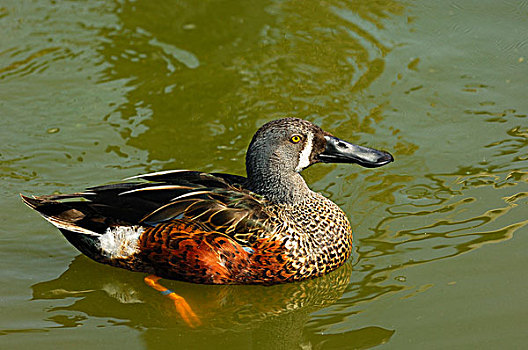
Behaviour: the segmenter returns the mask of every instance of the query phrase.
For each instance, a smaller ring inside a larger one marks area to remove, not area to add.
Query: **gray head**
[[[393,157],[389,153],[365,147],[355,145],[337,138],[308,121],[296,118],[285,118],[272,121],[262,126],[255,134],[249,146],[246,156],[246,166],[249,189],[276,203],[294,203],[303,199],[309,190],[304,180],[299,173],[310,165],[321,162],[332,163],[355,163],[367,167],[378,167],[393,161]]]

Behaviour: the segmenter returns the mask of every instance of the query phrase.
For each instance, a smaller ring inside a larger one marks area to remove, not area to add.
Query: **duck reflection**
[[[110,325],[124,325],[143,331],[142,336],[150,348],[157,348],[156,344],[163,339],[173,345],[175,340],[171,334],[178,330],[186,335],[177,339],[181,346],[203,343],[205,334],[215,334],[215,342],[232,341],[237,338],[246,346],[269,348],[286,348],[303,346],[309,344],[340,342],[346,338],[348,344],[355,339],[360,343],[367,341],[372,346],[386,342],[394,332],[378,327],[368,327],[336,335],[324,335],[305,330],[311,313],[333,304],[342,296],[350,282],[352,267],[350,262],[337,270],[320,278],[294,283],[270,286],[255,286],[201,285],[165,280],[163,284],[185,298],[202,322],[200,327],[191,330],[183,321],[170,300],[161,296],[143,283],[142,275],[94,263],[80,255],[73,260],[67,271],[55,279],[32,285],[34,300],[53,299],[75,300],[71,304],[52,307],[46,310],[52,315],[46,320],[58,323],[60,327],[75,327],[83,324],[87,317],[108,319]]]
[[[203,322],[203,327],[226,328],[243,325],[249,325],[256,321],[300,311],[308,313],[332,304],[342,296],[350,280],[351,264],[349,263],[342,268],[323,277],[298,283],[281,284],[267,287],[252,285],[247,286],[231,285],[203,285],[167,280],[163,280],[163,284],[185,298],[189,304]],[[181,323],[172,302],[145,285],[141,274],[125,272],[94,263],[79,255],[73,261],[68,270],[56,279],[36,284],[32,287],[34,299],[50,299],[79,298],[69,306],[55,308],[51,311],[65,310],[80,311],[90,316],[126,319],[133,326],[147,327]]]

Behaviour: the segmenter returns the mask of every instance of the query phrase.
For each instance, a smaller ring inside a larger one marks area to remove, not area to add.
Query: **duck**
[[[185,170],[169,170],[134,176],[121,182],[89,188],[78,193],[35,196],[21,196],[24,203],[61,231],[65,238],[84,255],[97,262],[148,274],[147,283],[165,295],[173,293],[159,284],[158,280],[162,278],[202,284],[254,284],[269,285],[303,280],[320,276],[336,269],[344,264],[351,255],[353,242],[351,225],[345,213],[331,200],[310,189],[301,175],[303,170],[317,163],[348,163],[370,168],[380,167],[394,161],[393,156],[388,152],[353,144],[338,138],[309,121],[290,117],[271,121],[260,127],[251,140],[246,155],[246,176]]]

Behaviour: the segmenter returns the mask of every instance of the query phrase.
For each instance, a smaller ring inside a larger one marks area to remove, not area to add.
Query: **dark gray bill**
[[[371,168],[383,166],[393,161],[394,159],[390,153],[370,148],[352,144],[333,136],[325,136],[326,142],[326,146],[325,151],[318,156],[319,160],[326,163],[355,163],[365,167]]]

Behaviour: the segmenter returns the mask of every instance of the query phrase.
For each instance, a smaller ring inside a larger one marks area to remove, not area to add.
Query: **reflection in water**
[[[151,159],[170,161],[170,167],[198,167],[204,170],[225,170],[244,172],[242,158],[250,137],[257,126],[271,119],[286,116],[308,117],[318,123],[348,137],[375,133],[374,123],[382,121],[383,102],[360,103],[358,93],[368,87],[384,70],[384,60],[392,45],[380,29],[385,28],[382,19],[404,12],[402,5],[394,1],[362,2],[345,3],[338,1],[307,3],[303,1],[203,1],[199,2],[168,1],[162,11],[147,0],[119,4],[118,14],[122,24],[120,29],[107,34],[110,40],[102,46],[101,53],[111,65],[107,74],[114,79],[130,78],[130,71],[134,72],[133,88],[128,94],[129,103],[121,107],[120,113],[125,120],[135,118],[133,127],[122,127],[122,136],[129,144],[139,148],[148,148]],[[134,134],[139,114],[142,133]],[[197,132],[200,136],[199,148],[195,142]],[[154,21],[149,14],[158,16]]]
[[[528,220],[519,214],[522,209],[517,202],[526,197],[526,192],[517,192],[513,196],[505,197],[492,209],[476,212],[474,203],[478,200],[470,194],[478,195],[483,200],[496,201],[496,195],[491,190],[497,187],[501,177],[497,176],[493,181],[474,181],[468,179],[482,177],[483,171],[468,172],[464,169],[454,174],[432,174],[425,176],[432,181],[428,184],[410,186],[401,192],[408,197],[407,203],[400,203],[387,207],[388,216],[380,221],[373,230],[374,234],[370,237],[361,240],[360,249],[360,259],[363,264],[388,256],[399,257],[398,261],[390,270],[400,270],[415,265],[456,256],[478,248],[485,244],[500,242],[512,238],[514,232],[528,224]],[[510,182],[510,186],[523,186],[525,174]],[[511,173],[505,178],[512,179]]]
[[[109,324],[123,324],[142,331],[146,343],[157,340],[160,336],[167,337],[177,331],[185,332],[189,337],[180,340],[183,346],[203,341],[204,335],[216,334],[215,343],[224,341],[236,334],[243,335],[245,340],[273,348],[289,348],[308,342],[314,344],[333,341],[331,335],[303,335],[304,324],[310,319],[310,313],[335,303],[342,295],[349,283],[352,268],[350,263],[324,277],[302,282],[265,287],[261,286],[210,286],[171,281],[164,281],[165,285],[184,297],[203,322],[199,328],[192,330],[181,320],[171,301],[162,297],[144,284],[140,274],[121,270],[94,263],[83,256],[77,256],[66,272],[56,279],[33,285],[33,300],[55,299],[74,300],[71,304],[53,307],[47,311],[51,314],[47,319],[62,327],[76,327],[82,325],[89,318],[107,318]],[[369,343],[375,345],[388,341],[393,332],[379,327],[367,327],[335,335],[340,339],[345,338],[347,342]]]

